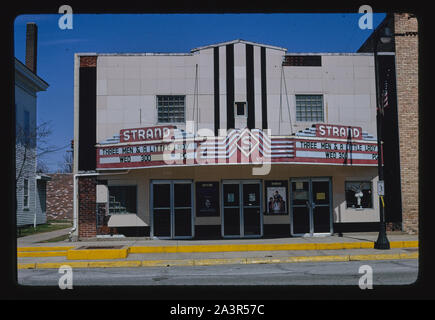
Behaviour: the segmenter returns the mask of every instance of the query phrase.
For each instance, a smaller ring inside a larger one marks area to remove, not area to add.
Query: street
[[[359,280],[364,274],[359,272],[361,266],[370,266],[373,272],[373,287],[384,285],[404,285],[411,284],[417,280],[418,270],[418,260],[390,260],[386,261],[362,261],[340,262],[296,263],[235,265],[228,265],[185,267],[149,267],[127,268],[110,268],[72,269],[72,286],[98,286],[102,285],[115,286],[120,285],[129,286],[190,285],[327,285],[353,285],[358,286]],[[63,276],[57,269],[24,269],[18,271],[18,284],[29,286],[58,286],[59,279]]]

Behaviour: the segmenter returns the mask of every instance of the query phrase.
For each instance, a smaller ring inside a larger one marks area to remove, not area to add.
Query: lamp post
[[[383,163],[383,123],[383,109],[382,100],[379,95],[380,91],[379,84],[378,55],[378,46],[379,42],[386,44],[390,42],[392,38],[388,27],[385,27],[383,36],[380,33],[381,29],[376,32],[373,37],[373,42],[375,70],[376,102],[377,111],[376,115],[377,127],[377,136],[378,158],[378,179],[380,184],[383,184],[384,180]],[[377,240],[374,245],[374,249],[380,249],[385,250],[390,249],[390,244],[386,234],[385,207],[383,196],[378,190],[379,197],[380,219],[380,228]]]

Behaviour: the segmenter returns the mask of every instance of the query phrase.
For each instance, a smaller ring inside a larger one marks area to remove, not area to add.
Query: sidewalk
[[[78,268],[112,267],[195,266],[223,264],[278,263],[340,261],[403,259],[418,259],[418,236],[393,232],[388,234],[391,250],[377,250],[372,247],[377,238],[378,233],[351,233],[345,234],[341,237],[335,235],[326,237],[258,239],[191,240],[169,240],[134,238],[110,239],[90,239],[86,241],[49,243],[34,243],[22,241],[18,244],[18,269],[29,268],[35,269],[57,268],[65,264]]]
[[[66,235],[71,231],[71,227],[68,227],[68,228],[47,232],[33,234],[28,236],[17,238],[17,246],[24,246],[32,244],[32,245],[42,241],[50,240],[51,239],[65,235]]]

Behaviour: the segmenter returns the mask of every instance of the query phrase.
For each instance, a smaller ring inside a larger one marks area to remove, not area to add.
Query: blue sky
[[[23,15],[16,17],[14,25],[14,43],[15,57],[21,61],[25,62],[25,35],[27,22],[35,22],[38,26],[38,75],[51,85],[47,91],[38,94],[37,111],[38,122],[51,121],[53,131],[51,144],[58,146],[65,146],[64,150],[48,155],[42,159],[52,172],[56,171],[62,161],[62,157],[73,136],[73,86],[74,52],[98,52],[103,53],[126,52],[188,52],[194,48],[215,43],[238,39],[268,44],[286,48],[291,52],[355,52],[373,31],[368,29],[363,30],[358,27],[359,14],[328,14],[323,13],[311,14],[296,14],[149,14],[135,15],[125,14],[121,15],[107,14],[73,14],[73,30],[61,30],[57,23],[62,14]],[[384,19],[385,14],[380,13],[373,16],[373,25],[374,29]]]

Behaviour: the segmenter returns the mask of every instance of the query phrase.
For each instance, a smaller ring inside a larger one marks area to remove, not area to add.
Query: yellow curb
[[[116,259],[122,259],[127,257],[129,253],[181,253],[204,252],[229,252],[252,251],[277,251],[310,250],[329,250],[352,249],[371,249],[375,246],[373,242],[349,242],[347,243],[309,243],[287,244],[252,244],[214,245],[197,245],[175,246],[140,246],[124,247],[120,249],[101,249],[77,250],[79,247],[64,246],[66,247],[21,247],[17,248],[17,257],[51,257],[66,256],[68,260],[93,260]],[[389,243],[391,248],[418,248],[418,241],[393,241]]]
[[[266,264],[270,263],[271,258],[246,258],[246,263],[249,264]]]
[[[81,249],[77,248],[68,250],[67,253],[67,260],[92,260],[123,259],[128,256],[129,248],[125,247],[120,249]]]
[[[130,247],[130,253],[181,253],[204,252],[227,252],[250,251],[276,251],[307,250],[350,249],[369,248],[373,248],[373,243],[331,243],[327,244],[309,243],[307,244],[263,244],[233,245],[198,245],[176,246],[164,246],[156,247],[152,246],[148,247],[142,246],[136,246]]]
[[[234,264],[246,264],[246,258],[217,258],[215,259],[207,259],[193,260],[194,265],[197,266],[217,265]]]
[[[32,252],[39,251],[37,252],[48,251],[67,251],[67,250],[75,248],[74,246],[57,246],[55,247],[17,247],[17,252]]]
[[[56,251],[50,252],[52,251],[47,251],[39,252],[36,251],[32,252],[17,252],[17,257],[52,257],[65,256],[67,255],[67,251]]]
[[[332,250],[351,249],[374,248],[373,247],[373,243],[371,242],[352,242],[348,243],[318,243],[316,246],[316,250]]]
[[[284,263],[307,262],[344,262],[349,261],[349,257],[345,255],[343,256],[336,255],[332,256],[305,256],[287,257],[281,260]]]
[[[141,261],[90,261],[86,264],[88,264],[88,268],[104,268],[129,267],[140,267],[141,265]]]
[[[419,254],[417,253],[419,252],[414,252],[416,253],[408,253],[410,254],[405,253],[401,253],[400,256],[401,259],[418,259]]]
[[[192,260],[144,260],[140,263],[142,267],[148,267],[177,266],[194,266],[194,261]]]
[[[368,242],[329,243],[309,243],[287,244],[250,244],[216,245],[197,245],[175,246],[134,246],[130,247],[130,253],[181,253],[204,252],[226,252],[249,251],[266,251],[317,250],[329,250],[352,249],[374,249],[374,242],[366,241]],[[418,247],[418,241],[394,241],[390,243],[391,248]]]
[[[18,269],[35,269],[36,267],[36,263],[19,263],[17,266]]]
[[[401,253],[399,254],[376,254],[354,255],[309,256],[282,257],[272,258],[244,258],[200,259],[196,260],[192,259],[182,260],[154,260],[132,261],[101,261],[67,262],[45,263],[18,263],[18,269],[57,269],[64,265],[67,265],[73,268],[88,268],[143,267],[156,267],[179,266],[201,266],[214,265],[237,264],[260,264],[283,263],[319,262],[342,262],[353,261],[376,260],[387,260],[414,259],[418,259],[418,253]]]
[[[335,244],[335,247],[331,243],[324,246],[314,243],[309,243],[307,244],[246,244],[242,245],[238,244],[230,245],[197,245],[175,246],[134,246],[130,247],[130,253],[181,253],[204,252],[227,252],[250,251],[269,251],[292,250],[315,250],[332,248],[346,248],[341,244]],[[359,248],[359,245],[354,248]]]
[[[240,251],[249,251],[249,246],[247,245],[195,245],[191,246],[180,246],[176,247],[177,251],[178,252],[182,253],[195,252],[219,252]]]
[[[401,259],[400,254],[367,254],[363,255],[350,255],[349,258],[350,261],[372,260],[394,260]]]
[[[58,269],[62,266],[66,265],[71,267],[72,268],[88,268],[88,262],[58,262],[54,263],[36,263],[35,269]]]
[[[390,248],[418,248],[418,241],[392,241],[394,242],[390,242]]]
[[[200,252],[215,251],[251,251],[274,250],[294,250],[298,249],[303,250],[332,248],[330,249],[345,248],[353,249],[360,248],[373,248],[374,242],[368,241],[364,242],[329,243],[305,243],[283,244],[239,244],[227,245],[223,244],[211,245],[197,245],[175,246],[134,246],[130,247],[132,253],[158,253],[193,252],[193,250]],[[76,246],[42,246],[40,247],[17,247],[17,252],[51,251],[65,251],[76,248]],[[393,248],[412,247],[417,248],[419,243],[418,239],[417,241],[391,241],[389,245]]]

